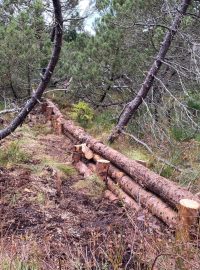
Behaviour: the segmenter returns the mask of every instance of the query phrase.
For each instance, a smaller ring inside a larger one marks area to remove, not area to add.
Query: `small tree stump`
[[[47,104],[46,102],[43,102],[41,106],[41,113],[45,113],[48,105]]]
[[[191,233],[195,228],[197,224],[197,220],[200,208],[200,204],[197,202],[193,200],[187,199],[183,199],[181,200],[180,200],[178,208],[178,223],[176,233],[176,239],[179,241],[186,242],[190,240],[190,235]]]
[[[55,133],[58,135],[62,135],[63,133],[63,124],[61,116],[60,118],[59,116],[56,120],[55,129]]]
[[[46,113],[45,117],[46,115],[46,120],[48,121],[52,119],[53,111],[53,107],[49,106],[47,106],[46,109]]]
[[[52,115],[51,117],[51,121],[52,127],[55,133],[56,129],[56,123],[58,116],[56,115]]]
[[[97,161],[96,168],[97,172],[100,177],[101,177],[103,181],[107,182],[108,170],[110,165],[110,161],[104,159],[100,159]]]
[[[79,145],[74,145],[74,147],[72,156],[72,160],[73,164],[74,164],[78,163],[81,159],[82,153],[82,146],[81,144]]]

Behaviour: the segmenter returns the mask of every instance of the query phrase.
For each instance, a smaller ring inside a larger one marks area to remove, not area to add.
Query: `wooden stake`
[[[46,102],[43,102],[41,108],[41,113],[45,113],[48,105],[47,104]]]
[[[46,109],[46,120],[48,121],[52,119],[53,111],[53,107],[49,106],[47,106]]]
[[[60,118],[59,116],[56,120],[56,127],[55,131],[57,135],[62,135],[63,133],[63,124],[61,116]]]
[[[193,200],[187,199],[184,199],[180,200],[178,208],[178,215],[179,219],[177,228],[176,233],[176,239],[179,241],[185,242],[190,240],[190,234],[194,229],[197,224],[197,220],[200,208],[200,204],[197,202]]]
[[[74,145],[73,153],[72,156],[72,160],[73,164],[74,164],[78,163],[81,159],[82,153],[82,145]]]
[[[103,181],[107,182],[108,170],[110,165],[110,161],[103,159],[99,159],[97,162],[96,166],[98,175],[102,178]]]

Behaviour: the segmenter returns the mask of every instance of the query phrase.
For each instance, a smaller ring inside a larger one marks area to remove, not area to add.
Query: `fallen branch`
[[[19,112],[20,110],[20,108],[15,108],[13,109],[8,109],[1,111],[0,110],[0,115],[10,113]]]

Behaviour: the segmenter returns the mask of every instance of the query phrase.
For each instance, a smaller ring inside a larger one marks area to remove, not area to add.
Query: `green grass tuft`
[[[13,141],[15,142],[11,142],[6,148],[0,150],[0,163],[1,165],[16,164],[25,163],[29,161],[30,156],[21,149],[19,142]]]

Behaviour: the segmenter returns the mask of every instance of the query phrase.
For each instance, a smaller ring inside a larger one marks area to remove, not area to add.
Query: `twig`
[[[159,161],[166,164],[167,165],[171,167],[180,172],[183,171],[183,170],[176,166],[170,163],[169,161],[155,155],[155,154],[151,148],[144,142],[139,139],[133,135],[126,132],[122,131],[122,135],[123,134],[130,137],[140,144],[144,146],[153,156],[154,157]]]
[[[0,115],[10,113],[16,112],[20,111],[20,108],[15,108],[13,109],[8,109],[1,111],[0,110]]]

